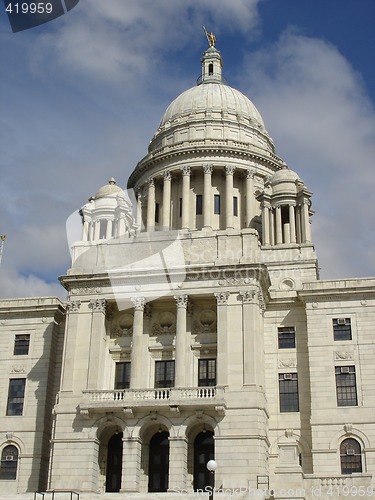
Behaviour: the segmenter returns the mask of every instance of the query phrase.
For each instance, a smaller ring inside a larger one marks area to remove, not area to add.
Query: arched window
[[[362,473],[362,466],[361,447],[359,443],[355,439],[349,438],[341,442],[340,449],[341,473],[343,474]]]
[[[0,480],[15,480],[17,476],[18,454],[18,450],[14,445],[9,445],[5,447],[4,446],[1,456],[0,476]]]
[[[209,76],[212,76],[214,71],[214,67],[212,63],[210,63],[209,66]]]

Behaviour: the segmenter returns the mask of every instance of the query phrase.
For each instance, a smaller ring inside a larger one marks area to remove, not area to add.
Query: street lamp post
[[[212,500],[214,500],[215,481],[215,472],[217,468],[218,465],[216,461],[214,460],[209,460],[207,463],[207,468],[210,472],[212,475],[213,479],[212,483],[213,481],[212,491],[210,495],[211,499]]]

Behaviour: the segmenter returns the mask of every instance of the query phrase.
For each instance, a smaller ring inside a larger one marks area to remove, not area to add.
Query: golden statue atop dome
[[[213,32],[208,33],[204,25],[203,24],[203,28],[209,44],[210,48],[215,47],[216,39],[215,34],[214,36]]]

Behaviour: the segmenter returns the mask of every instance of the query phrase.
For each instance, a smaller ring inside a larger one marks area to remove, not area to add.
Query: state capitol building
[[[242,491],[242,499],[257,489],[265,493],[259,498],[336,498],[340,495],[372,497],[375,493],[375,278],[320,280],[311,231],[312,194],[301,178],[279,158],[258,110],[246,96],[223,81],[221,55],[212,39],[209,48],[202,54],[202,73],[197,85],[180,94],[166,110],[144,156],[130,176],[126,192],[112,178],[81,208],[82,238],[73,244],[71,266],[60,280],[68,295],[65,303],[54,297],[0,300],[0,493],[14,499],[16,493],[72,490],[87,499],[110,491],[124,498],[188,498],[200,490]],[[216,472],[210,472],[206,466],[210,460],[216,461]]]

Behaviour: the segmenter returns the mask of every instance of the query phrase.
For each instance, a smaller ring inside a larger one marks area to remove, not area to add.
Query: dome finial
[[[215,47],[216,39],[215,34],[214,36],[213,32],[208,33],[204,25],[203,24],[203,28],[209,44],[210,48]]]

